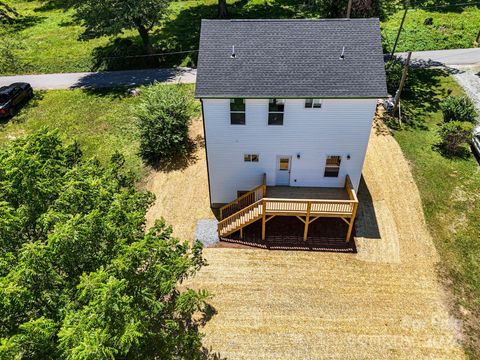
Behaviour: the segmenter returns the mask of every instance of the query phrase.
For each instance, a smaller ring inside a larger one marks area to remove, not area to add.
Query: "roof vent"
[[[232,44],[232,49],[231,58],[236,58],[235,50],[235,46],[233,45]]]
[[[345,60],[345,46],[343,46],[341,55],[340,56],[340,60]]]

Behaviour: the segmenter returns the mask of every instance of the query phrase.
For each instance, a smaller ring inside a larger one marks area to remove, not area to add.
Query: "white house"
[[[235,234],[258,220],[263,219],[262,238],[265,238],[265,224],[273,216],[297,216],[305,225],[304,239],[308,238],[308,226],[313,218],[337,216],[349,224],[349,238],[358,202],[355,193],[358,189],[377,100],[387,95],[383,55],[378,19],[331,19],[327,20],[202,20],[196,89],[196,97],[202,101],[211,207],[224,206],[219,228],[220,237]],[[290,199],[288,203],[279,204],[278,197]],[[337,201],[337,211],[327,208]],[[341,207],[349,201],[348,211]]]

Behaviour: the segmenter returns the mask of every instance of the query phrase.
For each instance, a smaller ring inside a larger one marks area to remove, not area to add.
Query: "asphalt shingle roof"
[[[301,98],[314,97],[322,98],[333,97],[385,97],[387,93],[379,20],[375,18],[367,19],[280,20],[202,20],[195,96],[200,97],[297,97]],[[232,46],[235,46],[235,58],[231,58]],[[345,46],[344,61],[339,58]]]

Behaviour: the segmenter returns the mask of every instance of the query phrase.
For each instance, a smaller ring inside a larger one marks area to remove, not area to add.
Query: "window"
[[[245,125],[246,121],[245,120],[245,99],[235,98],[237,99],[230,99],[230,111],[231,125]]]
[[[306,99],[305,102],[305,108],[321,108],[322,106],[322,100],[320,99]]]
[[[339,156],[327,156],[325,168],[324,177],[338,177],[340,168],[341,161],[341,157]]]
[[[283,125],[284,107],[284,105],[285,101],[281,99],[269,99],[268,125]]]
[[[245,154],[244,157],[244,161],[247,162],[259,162],[259,155],[257,154]]]
[[[280,158],[279,163],[279,170],[282,171],[288,171],[289,169],[289,158]]]

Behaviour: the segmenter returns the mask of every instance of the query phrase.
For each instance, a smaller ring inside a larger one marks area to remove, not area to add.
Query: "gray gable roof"
[[[385,73],[379,23],[378,18],[366,19],[281,20],[202,20],[195,96],[203,98],[210,97],[244,97],[257,98],[280,97],[305,98],[309,97],[326,98],[339,97],[352,98],[385,97],[387,93]],[[231,58],[232,46],[235,46],[235,58]],[[345,60],[339,58],[345,46]]]

